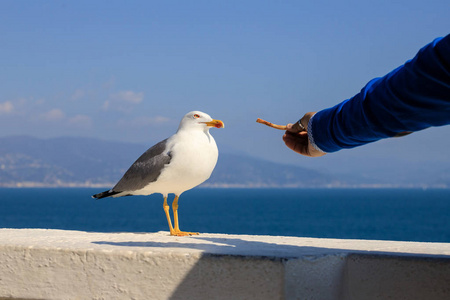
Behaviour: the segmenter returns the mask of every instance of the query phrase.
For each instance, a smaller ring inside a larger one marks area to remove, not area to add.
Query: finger
[[[308,142],[307,135],[300,133],[294,134],[289,132],[285,132],[287,133],[283,136],[283,141],[284,141],[287,147],[296,152],[303,155],[308,155]]]
[[[304,131],[304,127],[303,129],[302,126],[300,126],[298,122],[297,122],[293,124],[291,123],[287,124],[286,126],[286,130],[293,133],[298,133]]]
[[[290,123],[286,125],[286,131],[294,133],[299,132],[297,131],[293,128],[293,124],[291,123]]]
[[[294,138],[305,139],[307,140],[308,139],[308,135],[306,131],[296,132],[288,131],[288,129],[285,133],[285,135],[288,135]]]

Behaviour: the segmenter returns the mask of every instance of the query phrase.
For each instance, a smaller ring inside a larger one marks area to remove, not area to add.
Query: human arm
[[[433,126],[442,126],[450,123],[450,35],[436,40],[422,48],[414,58],[385,76],[371,81],[355,96],[333,107],[320,111],[315,114],[311,113],[307,123],[308,137],[308,149],[299,153],[310,156],[316,156],[312,149],[325,152],[333,152],[346,148],[351,148],[386,138],[395,136],[406,131],[417,131]],[[292,149],[294,144],[299,150],[305,136],[295,135],[288,130],[283,138],[287,146]],[[301,122],[305,125],[305,120]]]

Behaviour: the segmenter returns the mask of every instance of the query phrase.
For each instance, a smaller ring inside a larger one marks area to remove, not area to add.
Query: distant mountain
[[[139,145],[105,141],[86,138],[68,138],[40,139],[29,137],[22,136],[14,137],[0,138],[0,185],[7,186],[21,183],[51,186],[70,185],[108,184],[117,180],[134,158],[141,153],[143,147]]]
[[[0,187],[34,186],[39,187],[86,186],[96,186],[109,187],[116,183],[128,168],[150,145],[144,145],[129,143],[107,141],[89,138],[62,137],[50,139],[39,139],[26,136],[0,137]],[[302,167],[276,163],[245,155],[221,149],[217,165],[211,177],[203,186],[216,187],[385,187],[450,187],[450,180],[448,164],[443,164],[428,169],[423,166],[414,166],[410,165],[400,168],[391,168],[389,172],[377,172],[372,168],[368,168],[363,172],[356,172],[352,169],[339,170],[342,173],[330,174]]]
[[[313,170],[296,166],[292,166],[270,162],[248,156],[224,153],[220,155],[218,163],[211,177],[206,184],[209,185],[251,186],[260,187],[274,187],[278,186],[293,187],[311,187],[324,186],[333,183],[332,177]]]
[[[0,186],[110,186],[117,182],[130,165],[146,150],[147,146],[136,144],[106,141],[96,139],[67,137],[48,139],[40,139],[24,136],[0,138]],[[203,186],[267,187],[289,186],[294,187],[311,187],[324,186],[332,184],[342,184],[326,174],[300,167],[279,164],[243,155],[220,153],[218,163],[211,177]]]

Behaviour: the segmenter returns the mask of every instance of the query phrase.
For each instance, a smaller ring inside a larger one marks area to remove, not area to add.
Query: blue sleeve
[[[418,131],[433,126],[439,126],[450,124],[450,34],[445,37],[437,39],[421,49],[413,59],[381,78],[373,79],[355,96],[333,107],[321,111],[315,114],[310,123],[309,132],[315,145],[324,152],[334,152],[344,148],[351,148],[389,137],[405,131]]]

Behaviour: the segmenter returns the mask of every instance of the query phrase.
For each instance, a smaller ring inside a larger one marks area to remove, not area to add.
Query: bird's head
[[[207,114],[199,111],[193,111],[188,113],[183,117],[183,118],[180,123],[179,130],[181,129],[188,128],[201,128],[207,130],[212,127],[219,128],[224,128],[224,124],[222,121],[213,119]]]

